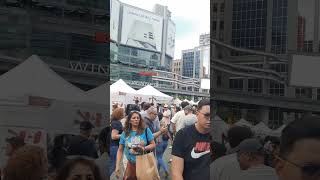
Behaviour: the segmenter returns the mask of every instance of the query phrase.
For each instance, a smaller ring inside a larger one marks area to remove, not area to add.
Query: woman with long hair
[[[147,151],[151,151],[155,149],[155,143],[153,135],[150,129],[145,127],[145,125],[140,113],[136,111],[131,111],[128,116],[126,120],[124,130],[121,135],[120,140],[119,146],[117,154],[116,168],[115,173],[116,173],[116,177],[120,178],[120,165],[122,157],[124,152],[128,160],[127,166],[124,175],[123,180],[137,180],[136,173],[136,156],[142,154]]]
[[[110,177],[111,175],[115,169],[117,153],[119,146],[120,137],[123,130],[123,127],[121,122],[120,121],[124,116],[124,109],[122,108],[117,108],[112,112],[111,119],[111,133],[110,152],[110,169],[109,173]]]

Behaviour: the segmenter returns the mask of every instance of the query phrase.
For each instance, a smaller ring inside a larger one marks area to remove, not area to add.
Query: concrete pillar
[[[259,116],[260,114],[259,120],[260,118],[261,122],[266,123],[264,124],[268,125],[269,117],[269,107],[263,106],[259,109]]]

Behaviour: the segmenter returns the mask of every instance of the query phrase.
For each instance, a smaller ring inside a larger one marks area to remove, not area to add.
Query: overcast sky
[[[135,6],[147,10],[152,11],[154,4],[160,4],[168,7],[169,11],[171,11],[172,15],[172,19],[176,25],[176,31],[175,52],[174,59],[181,59],[181,50],[190,49],[199,45],[199,38],[200,34],[206,33],[210,33],[210,0],[184,1],[186,0],[120,0],[121,2]]]

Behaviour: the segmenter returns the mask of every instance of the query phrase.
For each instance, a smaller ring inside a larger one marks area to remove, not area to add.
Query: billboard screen
[[[167,54],[172,57],[174,57],[175,45],[175,34],[176,30],[175,25],[170,19],[168,22],[168,25],[167,37],[166,50],[166,54]]]
[[[289,68],[289,84],[290,86],[309,87],[320,87],[320,78],[319,80],[320,73],[319,69],[320,65],[320,57],[318,56],[311,56],[297,55],[293,55],[291,59],[290,65]]]
[[[122,30],[121,39],[121,44],[137,47],[159,52],[161,51],[162,41],[163,18],[146,11],[131,7],[125,5],[123,8]]]
[[[110,39],[115,40],[113,41],[118,41],[118,36],[119,20],[120,4],[121,3],[117,0],[111,0],[111,9],[110,26]]]

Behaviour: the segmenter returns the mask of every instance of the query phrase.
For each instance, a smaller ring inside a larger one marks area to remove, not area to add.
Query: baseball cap
[[[263,152],[263,147],[261,143],[256,139],[254,138],[249,138],[251,139],[246,139],[241,142],[236,149],[238,153],[239,152],[243,152],[254,153],[259,153]]]
[[[89,130],[94,128],[94,126],[91,122],[87,121],[82,121],[80,124],[80,129],[83,130]]]
[[[25,144],[24,139],[20,137],[16,136],[17,137],[6,138],[6,142],[7,142],[13,146],[18,147],[24,146]]]

